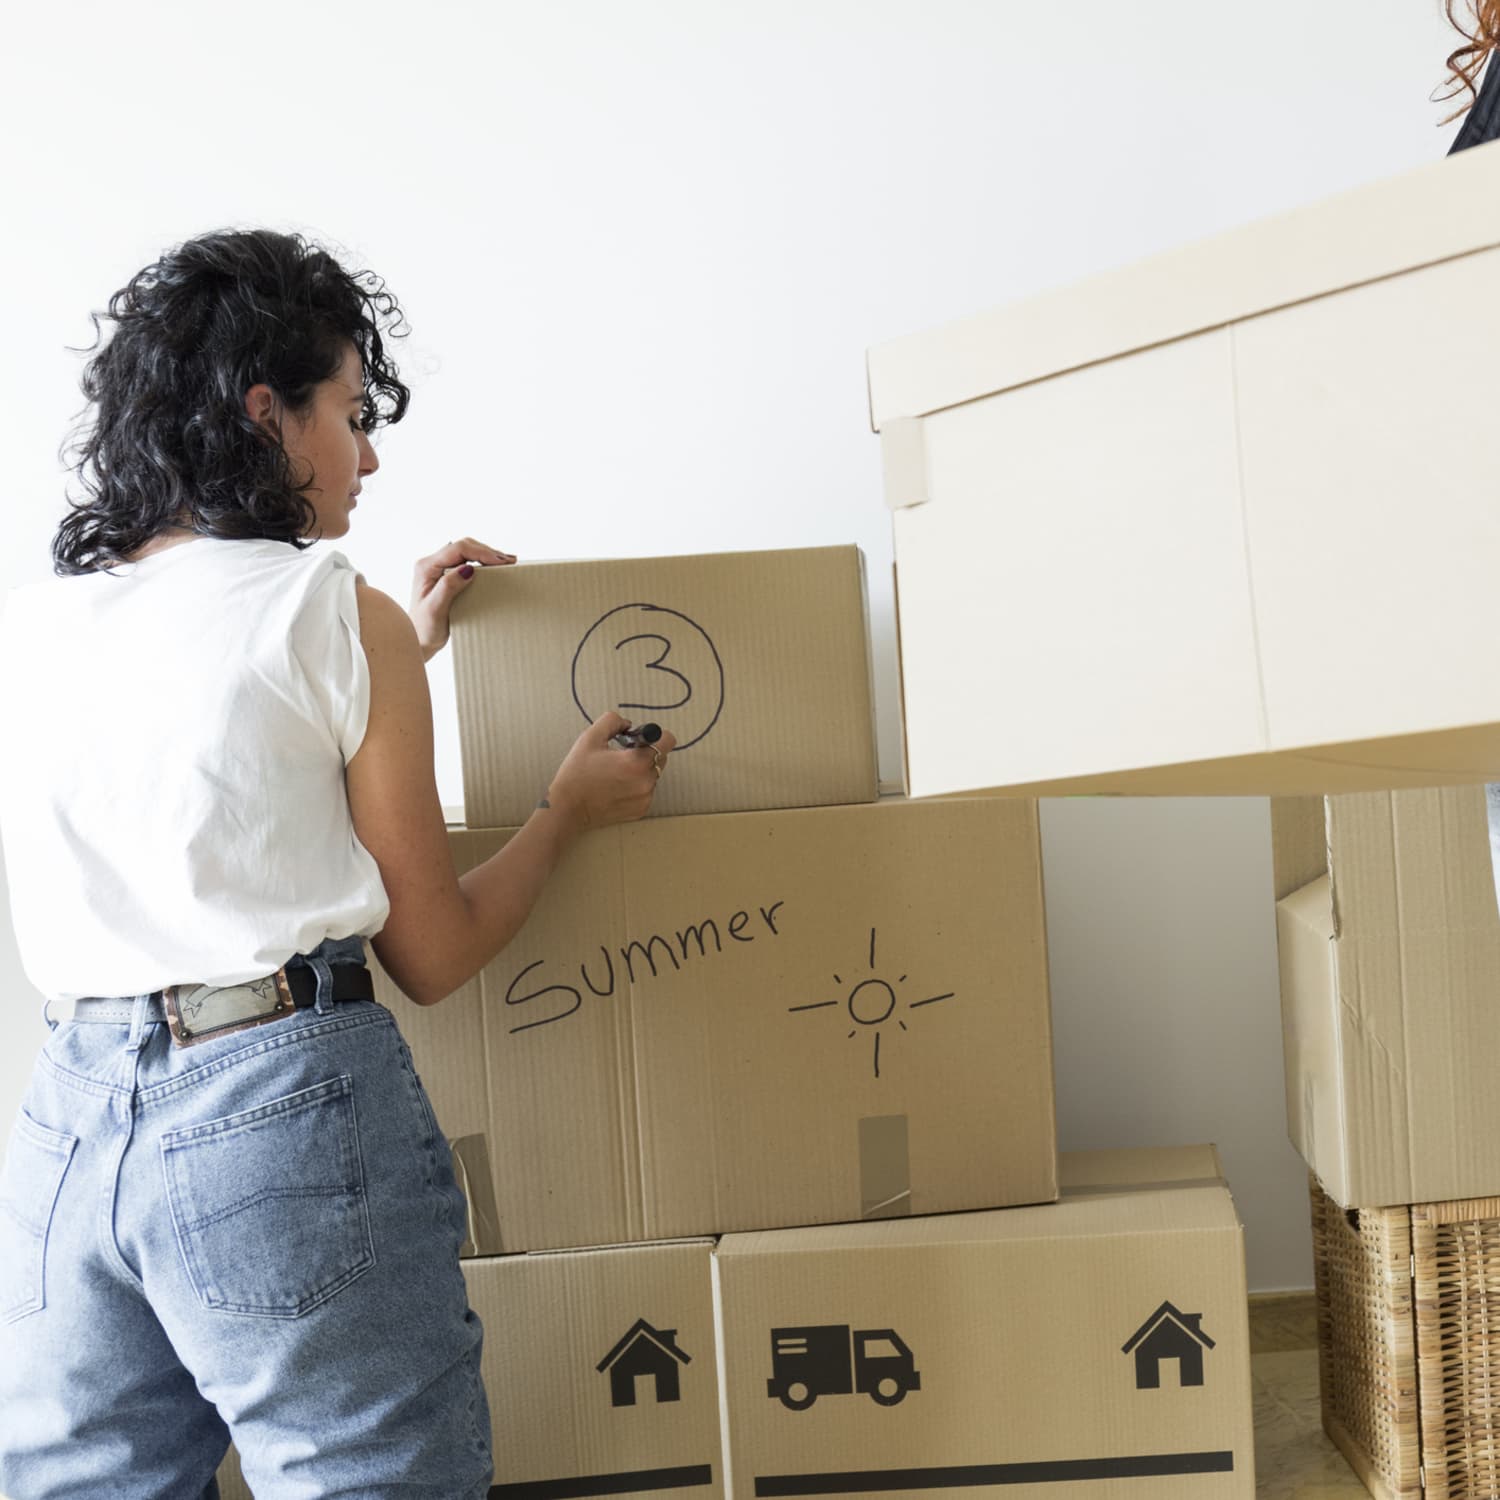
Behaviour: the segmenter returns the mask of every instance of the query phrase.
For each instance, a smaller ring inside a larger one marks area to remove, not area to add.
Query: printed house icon
[[[1122,1348],[1122,1353],[1135,1353],[1137,1389],[1158,1389],[1161,1385],[1161,1363],[1175,1358],[1178,1362],[1180,1387],[1201,1386],[1204,1382],[1203,1351],[1214,1347],[1214,1341],[1200,1329],[1201,1313],[1183,1314],[1169,1301],[1164,1301]]]
[[[608,1369],[610,1374],[612,1406],[618,1407],[636,1405],[636,1380],[638,1376],[655,1377],[655,1400],[659,1403],[680,1400],[679,1365],[690,1362],[690,1357],[675,1344],[676,1329],[657,1330],[644,1319],[638,1319],[596,1367],[601,1373]]]

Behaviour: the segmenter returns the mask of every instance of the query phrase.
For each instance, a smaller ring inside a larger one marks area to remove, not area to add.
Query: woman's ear
[[[281,436],[280,427],[281,403],[268,384],[260,383],[248,388],[244,400],[246,412],[252,422],[274,439],[279,440]]]

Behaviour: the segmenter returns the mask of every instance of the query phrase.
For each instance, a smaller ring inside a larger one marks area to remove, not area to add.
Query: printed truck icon
[[[867,1394],[878,1404],[891,1407],[902,1401],[908,1392],[920,1389],[921,1383],[912,1352],[893,1329],[852,1330],[848,1324],[772,1329],[772,1375],[767,1382],[768,1394],[796,1412],[811,1407],[819,1395]]]

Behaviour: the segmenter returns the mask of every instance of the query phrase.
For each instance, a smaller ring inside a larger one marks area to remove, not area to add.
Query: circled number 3
[[[638,641],[655,641],[661,644],[661,652],[654,660],[646,664],[646,670],[658,672],[677,679],[683,690],[682,696],[673,702],[650,703],[644,702],[623,702],[619,704],[620,710],[631,709],[647,711],[667,711],[680,708],[689,702],[692,697],[692,686],[688,678],[674,668],[662,665],[672,650],[672,643],[667,637],[653,633],[644,633],[628,637],[618,642],[615,647],[617,651],[628,645]]]

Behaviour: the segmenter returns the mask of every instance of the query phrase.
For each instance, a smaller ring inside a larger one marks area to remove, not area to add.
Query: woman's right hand
[[[610,739],[629,727],[629,721],[614,712],[606,712],[579,736],[548,787],[546,805],[574,819],[581,829],[598,828],[639,819],[649,811],[661,773],[676,741],[673,735],[665,730],[655,745],[628,750],[611,747]]]

